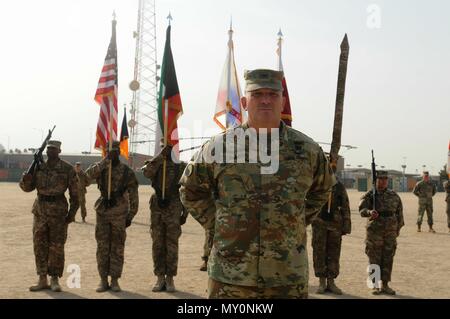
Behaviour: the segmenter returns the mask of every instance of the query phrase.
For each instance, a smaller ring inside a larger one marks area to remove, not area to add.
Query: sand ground
[[[133,224],[128,230],[125,253],[124,273],[120,283],[124,292],[116,294],[108,292],[103,294],[96,293],[95,289],[99,280],[95,260],[96,244],[94,234],[95,213],[92,208],[99,191],[93,185],[89,188],[87,196],[88,215],[86,224],[78,223],[81,219],[79,211],[76,218],[78,222],[70,225],[66,249],[66,268],[72,264],[79,265],[81,270],[81,288],[68,288],[66,282],[71,273],[67,272],[61,280],[63,292],[56,294],[49,291],[34,293],[28,292],[28,287],[36,282],[36,277],[32,241],[32,218],[31,209],[36,193],[27,194],[21,191],[17,184],[7,183],[0,183],[0,298],[116,298],[185,299],[206,297],[207,274],[198,270],[201,260],[204,237],[204,231],[193,218],[189,217],[180,239],[179,272],[175,282],[178,291],[174,294],[150,292],[156,278],[152,272],[151,241],[149,230],[149,211],[148,202],[152,191],[149,186],[141,186],[140,191],[140,208]],[[402,193],[406,226],[402,229],[394,262],[392,287],[398,291],[394,298],[450,298],[450,287],[447,280],[450,275],[450,236],[448,232],[445,211],[445,197],[443,193],[439,193],[434,197],[436,234],[416,232],[417,199],[411,193]],[[362,194],[350,189],[349,193],[352,212],[352,234],[344,237],[341,259],[341,273],[337,281],[345,294],[341,298],[375,298],[368,293],[366,269],[368,260],[364,252],[365,221],[357,212],[358,201]],[[315,295],[319,279],[314,277],[310,244],[311,232],[308,228],[308,247],[310,258],[310,298],[336,298],[331,295]]]

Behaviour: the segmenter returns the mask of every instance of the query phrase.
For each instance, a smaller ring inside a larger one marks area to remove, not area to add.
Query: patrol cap
[[[80,166],[81,164],[81,162],[76,162],[75,164],[76,166]]]
[[[255,70],[246,70],[244,73],[244,77],[246,81],[246,91],[249,92],[264,88],[279,91],[283,91],[282,82],[284,75],[283,71],[278,71],[267,69],[257,69]]]
[[[47,148],[57,148],[55,149],[61,150],[61,144],[63,144],[59,141],[54,140],[50,140],[47,145]]]
[[[376,175],[378,179],[379,178],[388,178],[388,172],[384,170],[378,170]]]
[[[429,176],[429,172],[428,171],[424,171],[423,174],[423,175],[428,176]]]

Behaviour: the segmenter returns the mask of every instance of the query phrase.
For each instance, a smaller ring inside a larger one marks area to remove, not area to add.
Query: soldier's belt
[[[379,212],[380,217],[390,217],[394,216],[394,213],[392,212]]]
[[[46,202],[56,202],[61,200],[65,200],[65,198],[64,194],[56,195],[44,195],[38,194],[38,197],[39,201]]]

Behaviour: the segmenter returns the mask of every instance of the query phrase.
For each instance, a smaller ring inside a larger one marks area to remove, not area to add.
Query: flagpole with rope
[[[111,153],[112,149],[113,129],[112,125],[113,121],[113,114],[114,102],[110,103],[109,104],[109,134],[109,154]],[[109,163],[108,176],[108,201],[111,200],[111,196],[112,178],[112,162],[110,159]],[[116,18],[116,14],[114,10],[113,12],[113,22],[112,20],[113,26],[114,31],[117,23]]]
[[[168,138],[167,134],[168,130],[168,99],[164,99],[165,103],[164,108],[164,115],[163,113],[164,119],[164,126],[163,130],[164,138],[164,148],[166,148],[168,144]],[[165,196],[166,178],[167,163],[167,159],[165,157],[163,164],[163,169],[162,190],[162,200],[165,200]],[[169,22],[169,26],[171,26],[171,20],[173,19],[170,12],[169,11],[169,15],[167,18]]]

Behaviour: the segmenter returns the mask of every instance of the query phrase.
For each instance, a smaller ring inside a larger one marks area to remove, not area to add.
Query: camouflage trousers
[[[83,219],[86,218],[87,214],[86,206],[86,202],[85,193],[83,193],[80,189],[79,191],[79,202],[81,213],[81,215]]]
[[[120,205],[104,211],[97,211],[97,219],[95,233],[97,244],[97,264],[100,277],[105,277],[110,276],[116,278],[120,278],[122,274],[124,261],[124,253],[126,237],[126,218],[128,211],[128,207],[125,205]]]
[[[381,272],[381,280],[387,282],[391,281],[391,276],[393,265],[394,256],[396,252],[398,232],[397,225],[398,225],[396,217],[380,217],[373,221],[369,221],[367,226],[366,245],[366,253],[369,258],[369,263],[372,265],[379,265]]]
[[[324,225],[313,223],[312,226],[312,236],[313,260],[315,276],[319,278],[326,278],[335,279],[339,274],[341,246],[342,240],[342,233],[338,231],[330,230]]]
[[[67,238],[68,225],[66,224],[65,217],[67,213],[67,202],[57,203],[42,203],[36,201],[33,208],[34,217],[33,224],[33,243],[37,275],[46,275],[62,277],[64,270],[65,257],[64,248]]]
[[[209,277],[208,286],[208,299],[308,299],[308,286],[300,285],[287,286],[264,288],[241,286],[222,283],[210,278]]]
[[[214,233],[214,229],[208,229],[206,230],[205,231],[205,239],[203,249],[203,254],[202,259],[206,261],[209,257],[213,245]]]
[[[427,221],[429,226],[433,226],[433,203],[432,199],[420,198],[419,201],[418,216],[417,225],[422,225],[425,210],[427,213]]]
[[[157,276],[177,276],[178,256],[178,242],[181,235],[180,217],[182,212],[182,203],[178,200],[173,200],[168,207],[161,209],[157,203],[156,196],[153,196],[150,203],[151,217],[151,226],[150,231],[152,239],[152,253],[154,269],[154,274]]]

